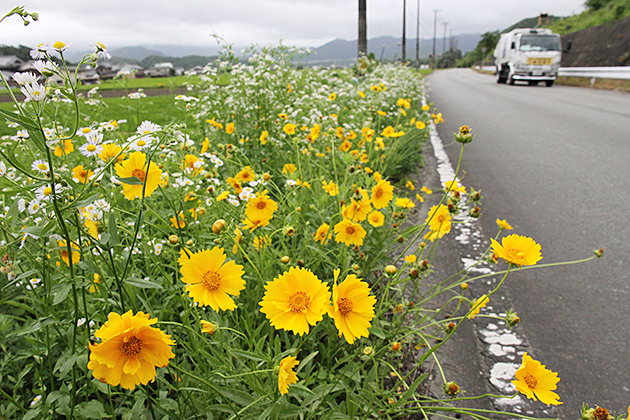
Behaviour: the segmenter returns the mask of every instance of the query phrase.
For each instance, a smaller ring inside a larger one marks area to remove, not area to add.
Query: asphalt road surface
[[[557,391],[563,403],[558,412],[561,418],[578,418],[582,402],[627,414],[630,395],[630,94],[560,86],[497,85],[493,76],[479,74],[469,69],[436,71],[428,77],[428,97],[443,114],[445,122],[437,127],[451,161],[456,164],[460,145],[451,141],[461,125],[468,124],[477,136],[465,149],[462,166],[463,184],[482,190],[483,199],[481,227],[489,237],[497,233],[496,218],[507,219],[515,229],[511,232],[531,237],[542,245],[543,263],[577,260],[593,255],[593,249],[604,248],[606,257],[581,264],[524,271],[511,276],[505,286],[519,315],[534,358],[559,374],[560,380]]]

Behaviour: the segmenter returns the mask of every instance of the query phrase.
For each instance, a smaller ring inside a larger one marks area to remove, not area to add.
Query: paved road
[[[515,228],[514,232],[534,238],[543,248],[543,262],[549,263],[579,259],[592,255],[592,249],[605,248],[605,258],[584,264],[526,271],[511,277],[506,285],[531,347],[529,353],[560,375],[558,391],[564,404],[559,411],[562,418],[577,418],[583,401],[625,414],[630,402],[630,234],[630,94],[559,86],[545,87],[497,85],[494,78],[466,68],[435,72],[428,77],[429,97],[443,114],[446,122],[438,127],[440,135],[448,144],[463,123],[471,126],[477,137],[466,149],[463,161],[464,184],[481,189],[485,199],[483,203],[482,229],[490,237],[496,233],[496,218],[507,219]],[[459,144],[446,145],[451,161],[456,162]]]

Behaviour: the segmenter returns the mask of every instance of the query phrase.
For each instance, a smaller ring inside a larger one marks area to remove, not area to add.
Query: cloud
[[[195,45],[216,46],[211,34],[216,33],[223,36],[227,42],[240,46],[275,43],[282,39],[285,45],[318,46],[336,38],[352,40],[357,38],[358,0],[188,0],[160,2],[153,0],[95,0],[87,1],[65,0],[33,0],[26,8],[30,11],[38,11],[41,20],[24,28],[20,19],[11,19],[0,24],[3,43],[10,45],[32,45],[60,40],[74,43],[74,48],[82,48],[92,41],[102,42],[109,47],[146,44]],[[469,33],[481,33],[507,27],[523,18],[535,16],[542,12],[564,15],[582,11],[583,0],[557,0],[550,4],[547,0],[531,0],[527,2],[498,0],[471,1],[467,0],[422,0],[421,21],[421,38],[433,37],[433,9],[439,9],[438,36],[442,36],[443,28],[441,22],[448,21],[448,29],[452,29],[454,34]],[[382,0],[371,0],[367,2],[368,37],[388,35],[399,37],[402,33],[402,1]],[[407,37],[415,37],[417,3],[413,0],[407,0]]]

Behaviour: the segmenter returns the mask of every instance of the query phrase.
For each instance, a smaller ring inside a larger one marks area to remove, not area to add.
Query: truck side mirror
[[[511,49],[516,49],[515,44],[515,42],[512,42],[511,45]]]

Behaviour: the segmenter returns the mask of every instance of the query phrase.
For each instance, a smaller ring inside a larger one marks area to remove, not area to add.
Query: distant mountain
[[[137,60],[141,60],[149,56],[160,56],[167,55],[162,52],[157,50],[152,50],[139,46],[134,47],[125,47],[114,49],[109,51],[112,56],[121,58]]]
[[[308,64],[316,64],[321,65],[332,64],[345,65],[355,60],[357,55],[357,40],[350,41],[346,40],[336,39],[332,41],[314,49],[309,58]],[[401,58],[401,49],[402,39],[389,36],[384,36],[368,39],[368,53],[373,53],[376,59],[381,60],[392,60]],[[460,50],[464,53],[473,50],[481,38],[480,34],[464,34],[453,37],[452,46]],[[426,59],[433,51],[433,39],[421,39],[419,47],[419,59]],[[406,44],[406,55],[407,59],[415,59],[416,42],[415,38],[408,38]],[[441,55],[443,50],[443,37],[436,39],[436,55]],[[452,40],[446,39],[446,44],[447,50]]]

